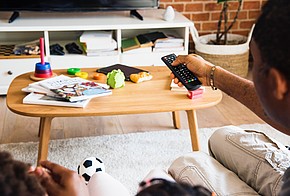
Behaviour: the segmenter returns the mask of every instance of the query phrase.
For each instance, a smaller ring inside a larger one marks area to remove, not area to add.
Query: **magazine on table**
[[[33,102],[37,102],[36,104],[46,103],[50,102],[49,105],[60,105],[67,106],[68,105],[74,107],[84,107],[84,103],[79,101],[86,100],[90,100],[91,98],[110,95],[112,94],[112,92],[107,84],[98,83],[81,78],[77,77],[70,77],[63,75],[58,76],[30,84],[26,87],[21,90],[23,91],[33,93],[28,95],[24,99],[23,103],[28,103],[32,104]],[[76,104],[67,104],[70,102]],[[74,102],[80,102],[77,104]]]
[[[65,107],[78,107],[83,108],[87,106],[91,99],[86,99],[81,101],[71,102],[67,100],[65,100],[61,98],[56,97],[48,96],[44,94],[32,92],[33,93],[29,93],[23,100],[24,105],[25,104],[42,105],[60,106]]]
[[[40,86],[45,88],[49,90],[52,89],[60,88],[65,85],[68,85],[83,82],[89,82],[91,81],[78,77],[71,77],[63,75],[59,75],[59,76],[54,77],[37,82],[29,84],[29,88],[30,87]],[[109,88],[109,86],[107,84],[97,83],[105,88]]]
[[[68,100],[71,102],[73,102],[91,98],[109,95],[113,94],[111,90],[105,88],[97,83],[90,81],[84,82],[86,81],[82,82],[64,85],[63,86],[58,88],[52,89],[50,90],[60,97]]]

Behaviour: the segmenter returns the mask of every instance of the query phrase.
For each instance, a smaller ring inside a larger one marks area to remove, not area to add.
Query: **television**
[[[158,8],[159,2],[158,0],[0,0],[0,11],[9,11],[14,12],[8,22],[12,22],[19,16],[19,12],[24,11],[42,11],[51,12],[55,11],[62,12],[77,12],[82,11],[80,12],[86,11],[84,12],[91,11],[109,11],[120,10],[124,11],[126,10],[131,11],[131,14],[137,17],[142,20],[142,16],[138,14],[137,10],[139,9]]]

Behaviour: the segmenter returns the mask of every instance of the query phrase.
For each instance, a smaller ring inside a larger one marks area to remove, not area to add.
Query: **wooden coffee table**
[[[214,91],[207,87],[202,97],[197,99],[192,100],[187,97],[185,92],[174,92],[170,91],[170,84],[171,80],[169,77],[170,72],[168,68],[164,66],[150,66],[141,68],[150,71],[153,76],[152,80],[136,84],[131,82],[126,82],[125,88],[113,89],[113,94],[109,96],[95,98],[90,101],[86,108],[77,108],[37,105],[22,104],[22,100],[27,94],[21,91],[22,88],[33,82],[29,77],[32,73],[26,73],[15,78],[12,82],[8,90],[6,103],[9,109],[13,112],[21,115],[33,117],[40,117],[40,124],[39,129],[40,137],[39,142],[38,157],[37,164],[41,160],[47,160],[48,149],[52,119],[56,117],[70,117],[93,116],[102,116],[151,113],[166,112],[172,112],[173,120],[173,124],[175,128],[180,128],[179,111],[185,110],[187,114],[192,144],[192,149],[195,151],[199,150],[198,129],[196,114],[196,110],[213,106],[219,103],[222,98],[222,94],[220,90]],[[90,80],[96,69],[90,68],[81,70],[89,73]],[[66,74],[66,70],[53,70],[58,74]]]

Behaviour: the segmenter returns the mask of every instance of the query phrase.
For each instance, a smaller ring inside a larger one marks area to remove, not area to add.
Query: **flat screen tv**
[[[65,12],[88,11],[100,11],[127,10],[131,11],[131,14],[136,15],[136,13],[138,18],[142,19],[142,17],[135,11],[139,9],[158,8],[159,0],[0,0],[0,11],[10,11],[14,13],[11,17],[12,21],[19,16],[19,12],[24,11],[56,11]]]

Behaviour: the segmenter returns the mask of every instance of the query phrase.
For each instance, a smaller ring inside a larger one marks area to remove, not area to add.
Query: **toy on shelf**
[[[30,75],[30,78],[34,80],[40,80],[50,78],[54,76],[54,75],[51,69],[50,63],[46,62],[45,63],[44,56],[44,38],[40,38],[39,43],[40,41],[40,56],[41,62],[36,63],[35,67],[35,71],[33,75]]]

